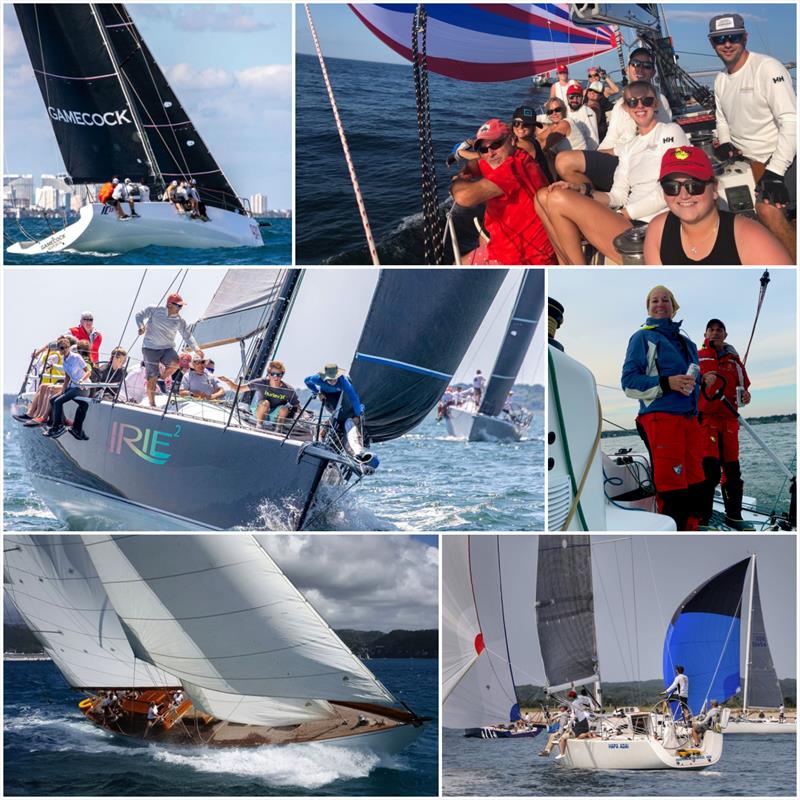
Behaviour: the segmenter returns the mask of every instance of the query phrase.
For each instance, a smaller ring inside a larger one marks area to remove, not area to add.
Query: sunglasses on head
[[[660,182],[663,191],[666,196],[675,197],[680,194],[681,188],[685,188],[687,192],[690,196],[698,196],[704,193],[706,186],[711,182],[692,178],[685,180],[664,180]]]
[[[624,100],[626,106],[632,109],[637,107],[640,104],[647,108],[652,108],[656,102],[656,98],[652,96],[647,96],[643,97],[629,97]]]
[[[643,61],[636,59],[630,61],[630,65],[635,68],[653,70],[654,68],[654,63],[651,61]]]
[[[722,34],[709,37],[711,42],[715,46],[721,45],[727,43],[738,44],[742,42],[745,34],[739,33],[737,34]]]
[[[555,108],[548,109],[544,112],[549,116],[555,113],[564,113],[562,108],[558,107],[553,107]]]
[[[485,145],[481,145],[476,148],[479,153],[484,154],[492,150],[496,150],[500,148],[505,144],[507,137],[504,136],[496,140]]]

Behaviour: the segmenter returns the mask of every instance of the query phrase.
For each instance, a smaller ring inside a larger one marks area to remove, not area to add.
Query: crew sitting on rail
[[[42,434],[50,438],[58,438],[66,431],[66,427],[63,423],[64,405],[68,402],[84,395],[84,391],[81,385],[88,380],[91,374],[91,369],[77,352],[73,354],[71,341],[66,337],[59,337],[58,346],[64,360],[65,382],[61,393],[50,400],[51,416],[51,425]],[[74,434],[78,438],[85,438],[78,429]]]
[[[163,194],[162,200],[173,204],[177,213],[184,214],[185,210],[178,194],[179,184],[177,180],[173,180],[166,188]]]
[[[130,217],[139,217],[139,214],[135,212],[135,201],[129,193],[129,189],[131,182],[129,178],[125,178],[124,183],[120,183],[118,179],[114,179],[116,182],[112,196],[119,218],[129,218],[122,211],[121,206],[122,202],[128,202],[130,213]]]
[[[255,416],[258,424],[263,427],[266,417],[272,418],[273,413],[277,412],[274,418],[276,428],[280,429],[284,424],[286,420],[292,419],[299,413],[300,405],[295,389],[283,381],[286,369],[282,361],[274,360],[269,362],[266,376],[239,384],[223,376],[219,376],[219,380],[227,385],[234,391],[245,389],[255,391],[258,398]]]
[[[191,217],[194,219],[199,219],[204,222],[210,221],[206,213],[206,207],[200,196],[195,179],[190,179],[187,189],[187,194],[188,200],[191,210]]]
[[[668,210],[654,218],[648,226],[645,242],[645,263],[649,265],[786,265],[793,263],[790,255],[779,241],[764,225],[743,215],[717,209],[718,194],[716,177],[710,159],[700,147],[685,146],[668,150],[663,156],[659,180]]]
[[[584,102],[584,92],[580,84],[574,83],[567,89],[567,119],[570,125],[577,127],[583,137],[586,150],[594,150],[598,148],[599,137],[597,116],[594,110]],[[576,149],[573,144],[572,149]]]
[[[558,98],[550,98],[545,107],[545,112],[549,122],[536,132],[536,137],[548,161],[549,170],[550,174],[556,174],[554,162],[557,152],[564,150],[588,150],[586,140],[583,135],[583,129],[574,121],[568,120],[568,109],[567,104]],[[578,87],[578,93],[582,96],[582,91]],[[567,91],[573,91],[573,84]]]
[[[717,700],[712,700],[710,709],[703,717],[695,720],[692,724],[692,728],[691,733],[693,742],[696,746],[700,746],[705,733],[709,730],[712,730],[720,722],[721,710]]]
[[[218,400],[224,396],[225,390],[218,380],[205,371],[205,361],[203,355],[195,354],[191,361],[191,369],[183,378],[180,391],[180,396],[190,396],[205,400]]]
[[[537,210],[562,264],[583,264],[587,261],[581,246],[584,238],[607,258],[616,261],[620,258],[614,246],[614,239],[638,221],[647,222],[667,206],[658,183],[663,153],[672,146],[689,144],[686,135],[678,124],[657,122],[658,92],[648,81],[634,81],[625,88],[623,95],[624,107],[639,132],[633,139],[617,148],[619,159],[611,189],[608,193],[594,192],[591,182],[577,183],[560,181],[539,190],[536,199]]]
[[[104,198],[103,202],[107,205],[114,208],[118,219],[128,219],[128,215],[123,212],[121,203],[125,198],[125,193],[124,184],[120,183],[119,178],[115,176],[111,181],[111,192],[107,194],[106,190],[107,184],[101,187],[101,192],[98,196]]]

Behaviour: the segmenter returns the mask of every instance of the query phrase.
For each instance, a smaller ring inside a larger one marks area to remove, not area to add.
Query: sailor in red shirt
[[[739,461],[738,420],[720,400],[709,401],[701,392],[698,405],[702,429],[705,435],[706,449],[702,456],[705,476],[705,495],[703,524],[707,524],[712,512],[714,491],[717,484],[721,482],[726,514],[726,523],[738,530],[751,530],[752,526],[742,520],[743,483]],[[727,332],[724,323],[713,317],[706,325],[704,346],[698,353],[702,376],[712,373],[725,379],[724,396],[735,407],[748,404],[751,398],[749,391],[750,380],[736,350],[726,342]],[[721,386],[720,380],[707,384],[706,393],[712,397]]]
[[[93,319],[93,313],[86,311],[82,313],[79,325],[69,329],[69,333],[79,341],[88,341],[90,344],[90,352],[93,363],[97,364],[100,359],[100,349],[102,341],[102,334],[94,330]]]
[[[537,163],[524,150],[517,148],[516,138],[507,124],[498,119],[490,119],[481,126],[475,136],[475,147],[481,158],[469,162],[466,168],[453,179],[451,190],[454,200],[462,206],[475,206],[485,202],[484,227],[489,236],[489,241],[462,257],[462,264],[542,265],[556,263],[554,251],[534,206],[536,191],[548,183]]]

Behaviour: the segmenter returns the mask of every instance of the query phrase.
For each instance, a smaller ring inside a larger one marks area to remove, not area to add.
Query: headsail
[[[201,347],[211,347],[250,338],[269,326],[273,311],[280,300],[287,300],[280,295],[288,270],[272,268],[255,270],[228,270],[201,318],[194,324],[193,333]]]
[[[746,671],[745,678],[743,704],[745,708],[778,708],[783,702],[782,692],[772,658],[767,638],[761,605],[755,557],[753,557],[751,579],[753,583],[750,616],[749,645],[749,662],[745,666]]]
[[[427,21],[427,65],[430,71],[455,79],[479,82],[507,81],[555,70],[558,65],[598,56],[614,48],[616,44],[612,28],[604,26],[592,27],[578,26],[571,22],[567,4],[498,4],[432,3],[426,5]],[[351,9],[370,31],[393,50],[408,60],[412,60],[411,35],[414,4],[350,4]]]
[[[525,271],[503,341],[487,385],[479,412],[491,416],[497,416],[501,411],[508,395],[516,379],[532,340],[544,306],[544,269],[530,269]]]
[[[33,536],[6,534],[4,538],[4,579],[5,589],[25,622],[71,686],[75,688],[136,688],[178,686],[177,678],[135,658],[79,535],[41,535]]]
[[[410,269],[382,270],[350,371],[351,379],[366,409],[365,427],[369,440],[376,442],[397,438],[418,425],[435,405],[450,382],[506,275],[507,270],[484,269],[414,270]]]
[[[443,723],[446,727],[459,728],[480,727],[519,719],[520,713],[514,682],[506,631],[499,537],[471,537],[455,536],[446,538],[443,543],[444,579],[442,601],[443,627],[442,638],[443,660]]]
[[[152,661],[194,686],[240,698],[239,710],[229,716],[234,721],[248,718],[247,696],[262,698],[393,702],[393,697],[343,643],[288,580],[252,535],[231,535],[165,535],[158,538],[120,535],[84,537],[85,544],[117,613],[147,651]]]
[[[538,547],[536,614],[539,641],[549,691],[554,692],[573,686],[591,683],[599,680],[595,624],[590,537],[586,535],[540,536]]]
[[[672,618],[666,634],[663,655],[663,676],[668,686],[673,681],[675,665],[682,665],[689,680],[689,706],[694,715],[712,700],[722,703],[737,693],[741,687],[740,668],[740,633],[743,587],[749,559],[745,559],[714,575],[696,589],[679,605]]]

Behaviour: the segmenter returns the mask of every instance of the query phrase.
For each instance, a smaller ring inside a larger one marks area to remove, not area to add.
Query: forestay
[[[694,715],[713,700],[722,703],[737,693],[741,686],[740,669],[740,638],[742,594],[749,559],[745,559],[718,573],[692,592],[676,609],[667,631],[663,654],[663,675],[667,686],[673,681],[675,665],[682,665],[689,680],[689,706]]]
[[[767,638],[762,611],[755,558],[753,558],[751,579],[753,583],[752,601],[750,613],[749,650],[750,658],[746,668],[743,705],[747,708],[778,708],[783,702],[783,697],[776,671],[773,662]]]
[[[540,536],[538,546],[536,614],[539,641],[549,691],[554,692],[570,687],[599,681],[594,606],[590,537],[586,535],[570,535],[569,537],[553,536]]]
[[[279,302],[288,299],[280,296],[288,270],[271,268],[255,270],[228,270],[200,320],[195,323],[193,333],[201,347],[211,347],[250,338],[268,327],[274,310]]]
[[[544,300],[544,270],[538,269],[525,270],[500,350],[490,376],[479,412],[491,416],[497,416],[501,411],[517,377],[527,353],[543,310]]]
[[[418,425],[436,404],[453,377],[506,275],[507,270],[481,269],[418,270],[391,269],[381,273],[350,371],[350,377],[366,409],[365,424],[368,440],[376,442],[397,438]]]
[[[177,678],[135,658],[79,535],[42,535],[32,536],[5,534],[4,539],[4,587],[21,616],[70,685],[75,688],[137,688],[179,686]]]
[[[391,695],[350,651],[285,576],[252,536],[187,535],[151,537],[117,536],[86,537],[87,549],[116,610],[153,662],[202,689],[231,694],[273,698],[394,702]],[[239,722],[238,710],[231,718]]]
[[[425,6],[427,17],[427,66],[430,71],[455,79],[479,82],[507,81],[555,70],[557,66],[601,55],[617,45],[612,28],[576,26],[570,21],[568,4],[496,4],[432,3]],[[408,60],[412,60],[412,20],[415,4],[356,4],[349,7],[372,33],[393,50]]]

